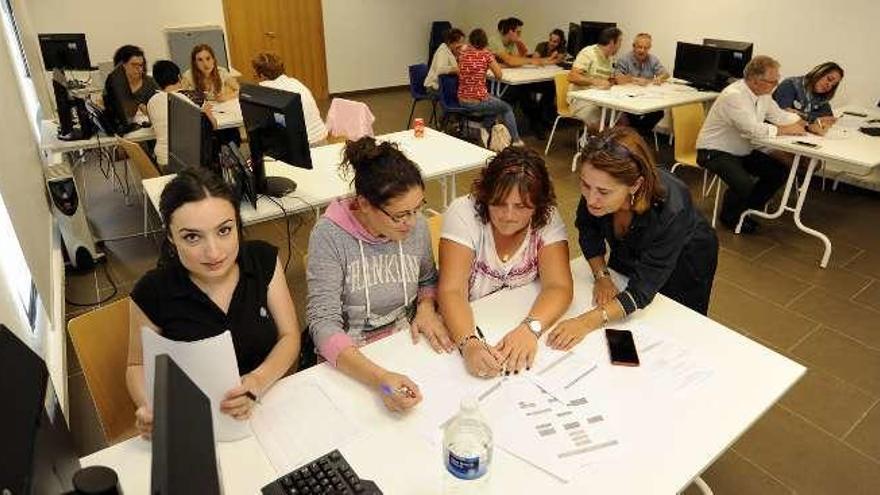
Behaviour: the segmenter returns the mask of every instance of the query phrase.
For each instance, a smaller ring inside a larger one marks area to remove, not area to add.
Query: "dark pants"
[[[703,315],[707,315],[714,277],[717,265],[718,249],[718,242],[715,230],[704,220],[698,227],[691,240],[682,250],[675,268],[664,286],[660,289],[660,293]]]
[[[650,133],[656,125],[664,116],[664,111],[662,111],[648,113],[643,115],[627,114],[627,118],[631,127],[637,130],[640,134],[645,135]]]
[[[720,177],[728,186],[719,218],[729,227],[735,226],[742,212],[748,209],[761,210],[785,182],[788,172],[786,166],[768,155],[755,150],[745,156],[738,156],[716,150],[699,149],[697,157],[698,164]]]

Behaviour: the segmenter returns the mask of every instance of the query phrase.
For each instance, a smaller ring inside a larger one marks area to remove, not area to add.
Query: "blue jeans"
[[[506,128],[510,134],[512,143],[520,140],[512,107],[506,102],[494,96],[490,95],[487,99],[477,103],[460,101],[461,106],[476,116],[484,116],[483,125],[487,128],[491,128],[495,121],[496,116],[500,115]]]

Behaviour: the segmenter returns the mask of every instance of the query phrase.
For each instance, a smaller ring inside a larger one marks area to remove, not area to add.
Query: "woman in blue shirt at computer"
[[[781,82],[774,92],[773,97],[781,108],[795,113],[810,124],[807,130],[823,136],[836,120],[831,109],[830,101],[835,95],[840,83],[844,76],[844,71],[836,62],[826,62],[815,67],[805,75],[787,78]]]

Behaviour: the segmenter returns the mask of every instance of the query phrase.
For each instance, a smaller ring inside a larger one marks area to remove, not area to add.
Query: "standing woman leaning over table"
[[[311,232],[307,270],[309,331],[317,352],[330,364],[371,388],[391,411],[402,412],[416,405],[422,399],[418,386],[406,376],[386,369],[374,362],[359,350],[359,346],[408,327],[415,344],[422,333],[437,352],[452,351],[445,327],[435,311],[437,274],[429,229],[421,212],[425,203],[425,185],[418,167],[392,143],[375,141],[371,136],[345,144],[343,170],[353,170],[355,197],[334,200]]]
[[[557,209],[554,189],[543,159],[530,149],[509,146],[493,158],[473,183],[471,194],[454,200],[445,211],[440,246],[441,272],[439,288],[439,301],[444,320],[469,372],[475,376],[486,377],[528,369],[537,355],[539,338],[569,307],[573,294],[566,229]],[[513,328],[493,347],[488,346],[478,331],[469,302],[501,290],[528,284],[540,279],[541,288],[525,319]]]
[[[300,349],[300,333],[295,310],[276,247],[261,241],[242,241],[239,202],[222,179],[203,168],[184,170],[168,183],[162,193],[159,207],[166,235],[158,266],[143,276],[132,289],[130,309],[130,343],[126,379],[130,395],[137,406],[135,423],[142,436],[149,436],[152,429],[152,413],[146,399],[141,331],[144,327],[176,341],[197,341],[230,331],[242,384],[229,391],[220,406],[222,412],[240,420],[247,420],[257,397],[261,396],[281,377],[291,371]]]
[[[648,306],[658,292],[702,314],[706,315],[717,262],[718,242],[715,232],[693,204],[687,186],[672,174],[656,167],[650,148],[634,129],[615,126],[590,140],[582,157],[580,177],[582,198],[578,206],[575,224],[579,231],[579,244],[594,276],[593,300],[595,308],[559,324],[549,335],[548,343],[556,349],[568,349],[580,342],[587,333]],[[609,267],[629,278],[625,288],[618,288],[610,276]],[[606,266],[606,241],[612,252]]]

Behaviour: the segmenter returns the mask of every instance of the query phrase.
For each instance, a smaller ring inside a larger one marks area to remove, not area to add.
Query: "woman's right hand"
[[[404,375],[387,371],[381,375],[379,382],[379,390],[385,405],[388,409],[394,412],[404,412],[412,408],[422,400],[422,396],[418,386],[410,379]]]
[[[153,426],[153,414],[151,410],[148,406],[145,405],[138,408],[135,413],[136,419],[136,427],[141,437],[150,440]]]
[[[619,291],[609,276],[606,276],[599,278],[595,281],[593,291],[593,301],[596,306],[601,306],[611,301],[618,295]]]
[[[465,363],[466,368],[470,374],[482,378],[490,378],[498,376],[502,371],[502,365],[503,359],[499,352],[478,339],[469,338],[462,348],[462,353]]]

